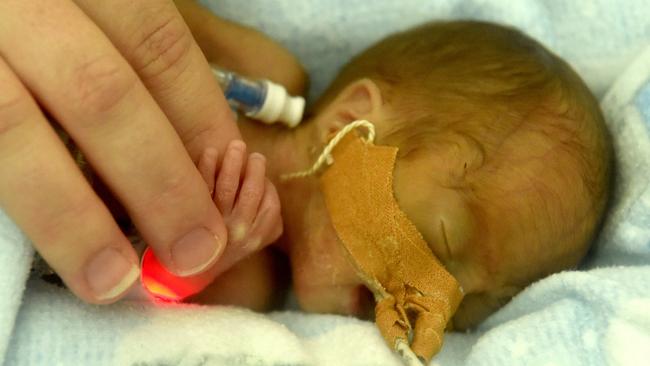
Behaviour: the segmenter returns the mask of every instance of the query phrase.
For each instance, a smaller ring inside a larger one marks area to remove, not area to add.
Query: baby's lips
[[[186,298],[200,292],[212,282],[212,277],[209,272],[187,277],[179,277],[166,270],[158,260],[151,249],[147,247],[143,254],[141,262],[141,281],[143,286],[150,294],[159,299],[170,301],[181,301]]]

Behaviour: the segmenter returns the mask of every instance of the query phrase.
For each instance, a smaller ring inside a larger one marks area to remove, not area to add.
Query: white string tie
[[[373,143],[375,138],[375,126],[370,122],[366,120],[358,120],[344,126],[328,143],[314,163],[309,169],[292,173],[284,174],[280,176],[280,181],[285,182],[292,179],[309,177],[317,173],[324,164],[331,165],[334,161],[331,153],[335,146],[351,131],[359,127],[365,127],[367,130],[367,137],[363,140],[367,143]]]

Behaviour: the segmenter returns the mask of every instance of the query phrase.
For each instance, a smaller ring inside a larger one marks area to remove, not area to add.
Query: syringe
[[[235,73],[212,65],[212,71],[218,82],[228,102],[233,108],[251,118],[270,124],[280,122],[292,129],[301,122],[304,111],[305,101],[304,97],[293,97],[289,95],[284,87],[280,85],[267,80],[251,80]]]

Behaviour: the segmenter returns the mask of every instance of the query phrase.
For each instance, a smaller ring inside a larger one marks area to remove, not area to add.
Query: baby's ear
[[[366,119],[372,122],[379,117],[383,102],[381,92],[376,83],[369,79],[365,78],[353,82],[345,87],[334,99],[317,117],[321,138],[325,142],[331,134],[336,132],[347,124],[356,120]]]

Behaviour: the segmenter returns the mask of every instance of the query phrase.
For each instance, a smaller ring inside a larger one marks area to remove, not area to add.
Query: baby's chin
[[[354,316],[363,319],[371,319],[373,315],[374,305],[374,299],[372,294],[363,284],[338,284],[334,285],[330,284],[325,285],[313,283],[314,284],[303,284],[300,288],[296,287],[295,290],[301,309],[307,312],[347,315]]]
[[[329,220],[322,211],[307,213],[303,217],[307,219],[303,224],[288,228],[286,232],[288,241],[294,291],[303,310],[310,312],[340,314],[368,318],[372,312],[374,304],[372,295],[365,287],[352,266],[345,257],[337,235]],[[300,223],[295,221],[287,225]]]
[[[364,286],[352,268],[337,251],[328,250],[329,244],[313,242],[305,244],[308,249],[304,251],[293,250],[290,259],[292,267],[294,291],[303,310],[311,312],[356,315],[363,313],[365,309]]]

